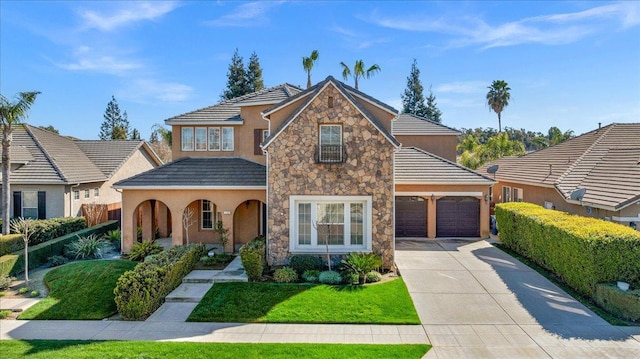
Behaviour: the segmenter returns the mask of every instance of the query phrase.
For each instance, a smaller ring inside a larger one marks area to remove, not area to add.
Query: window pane
[[[36,208],[23,208],[23,212],[22,217],[24,218],[28,218],[37,219],[38,217],[38,209]]]
[[[233,127],[223,127],[222,130],[222,150],[227,151],[233,151],[234,147],[234,131]]]
[[[298,244],[303,245],[311,245],[311,203],[298,203]]]
[[[37,192],[35,191],[23,191],[22,194],[22,206],[24,207],[37,208]]]
[[[317,205],[318,240],[318,244],[327,244],[327,238],[330,245],[344,245],[344,203],[321,203]]]
[[[218,151],[221,149],[220,142],[220,128],[214,127],[210,127],[209,130],[209,150],[212,151]]]
[[[95,188],[94,191],[94,197],[99,197],[99,188]]]
[[[203,151],[207,149],[207,128],[203,127],[196,127],[195,130],[195,149],[199,151]]]
[[[183,127],[182,130],[182,151],[193,151],[193,128],[189,127]]]
[[[84,192],[84,198],[90,198],[90,190],[88,189],[87,188]]]
[[[324,125],[320,127],[320,146],[327,145],[341,145],[342,129],[341,125]]]
[[[363,232],[364,228],[363,219],[363,203],[351,203],[350,206],[350,245],[363,245]]]
[[[201,203],[201,210],[202,214],[201,219],[201,225],[202,229],[212,229],[213,227],[213,213],[212,204],[210,201],[206,200],[202,200]]]

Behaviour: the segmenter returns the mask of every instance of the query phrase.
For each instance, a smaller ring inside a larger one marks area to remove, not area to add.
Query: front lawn
[[[373,285],[361,286],[338,286],[303,284],[253,283],[218,283],[213,286],[190,315],[187,321],[202,322],[242,322],[246,323],[257,322],[284,323],[349,323],[372,324],[421,324],[403,279],[399,278],[392,281]]]
[[[86,260],[67,264],[52,270],[45,275],[44,280],[50,292],[48,296],[21,314],[17,319],[35,319],[88,320],[104,319],[117,312],[113,292],[118,278],[126,271],[133,269],[137,263],[124,260]]]
[[[230,359],[241,358],[245,359],[258,358],[282,359],[289,358],[347,358],[354,359],[393,358],[421,358],[432,347],[428,345],[352,345],[330,344],[248,344],[210,343],[112,341],[97,342],[85,341],[28,340],[30,341],[2,340],[2,358],[14,358],[129,358],[203,358]]]

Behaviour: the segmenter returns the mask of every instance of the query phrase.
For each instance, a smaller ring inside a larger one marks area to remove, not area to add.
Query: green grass
[[[45,275],[44,280],[50,292],[48,296],[21,314],[17,319],[49,319],[72,320],[91,320],[107,318],[117,312],[113,291],[117,280],[124,271],[133,269],[135,262],[120,260],[90,260],[70,263],[53,269]]]
[[[252,283],[218,283],[212,287],[191,314],[187,321],[204,322],[259,322],[282,323],[345,323],[390,324],[421,324],[403,279],[399,278],[392,281],[369,286],[336,286],[304,284]]]
[[[428,345],[352,345],[330,344],[247,344],[211,343],[160,342],[120,341],[71,341],[37,340],[22,341],[12,340],[1,340],[2,358],[41,358],[45,359],[56,358],[186,358],[246,359],[259,358],[281,359],[290,358],[338,358],[361,359],[390,358],[420,358],[432,347]]]
[[[555,274],[531,260],[513,251],[501,243],[496,243],[493,245],[517,259],[543,276],[560,288],[572,297],[594,312],[598,316],[612,325],[619,326],[637,325],[618,318],[601,308],[590,298],[586,297],[569,286],[557,276]]]

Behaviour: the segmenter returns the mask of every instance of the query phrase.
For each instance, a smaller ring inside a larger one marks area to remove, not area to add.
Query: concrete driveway
[[[533,270],[483,240],[429,239],[398,240],[396,246],[396,262],[409,290],[424,328],[434,348],[427,354],[428,358],[640,358],[640,327],[620,327],[612,326]]]

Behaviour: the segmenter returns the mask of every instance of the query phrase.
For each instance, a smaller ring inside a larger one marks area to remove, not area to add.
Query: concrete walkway
[[[533,270],[496,248],[486,241],[452,240],[422,240],[397,241],[396,261],[401,274],[407,285],[426,333],[434,348],[427,354],[427,358],[609,358],[640,358],[640,327],[616,327],[609,324]]]

